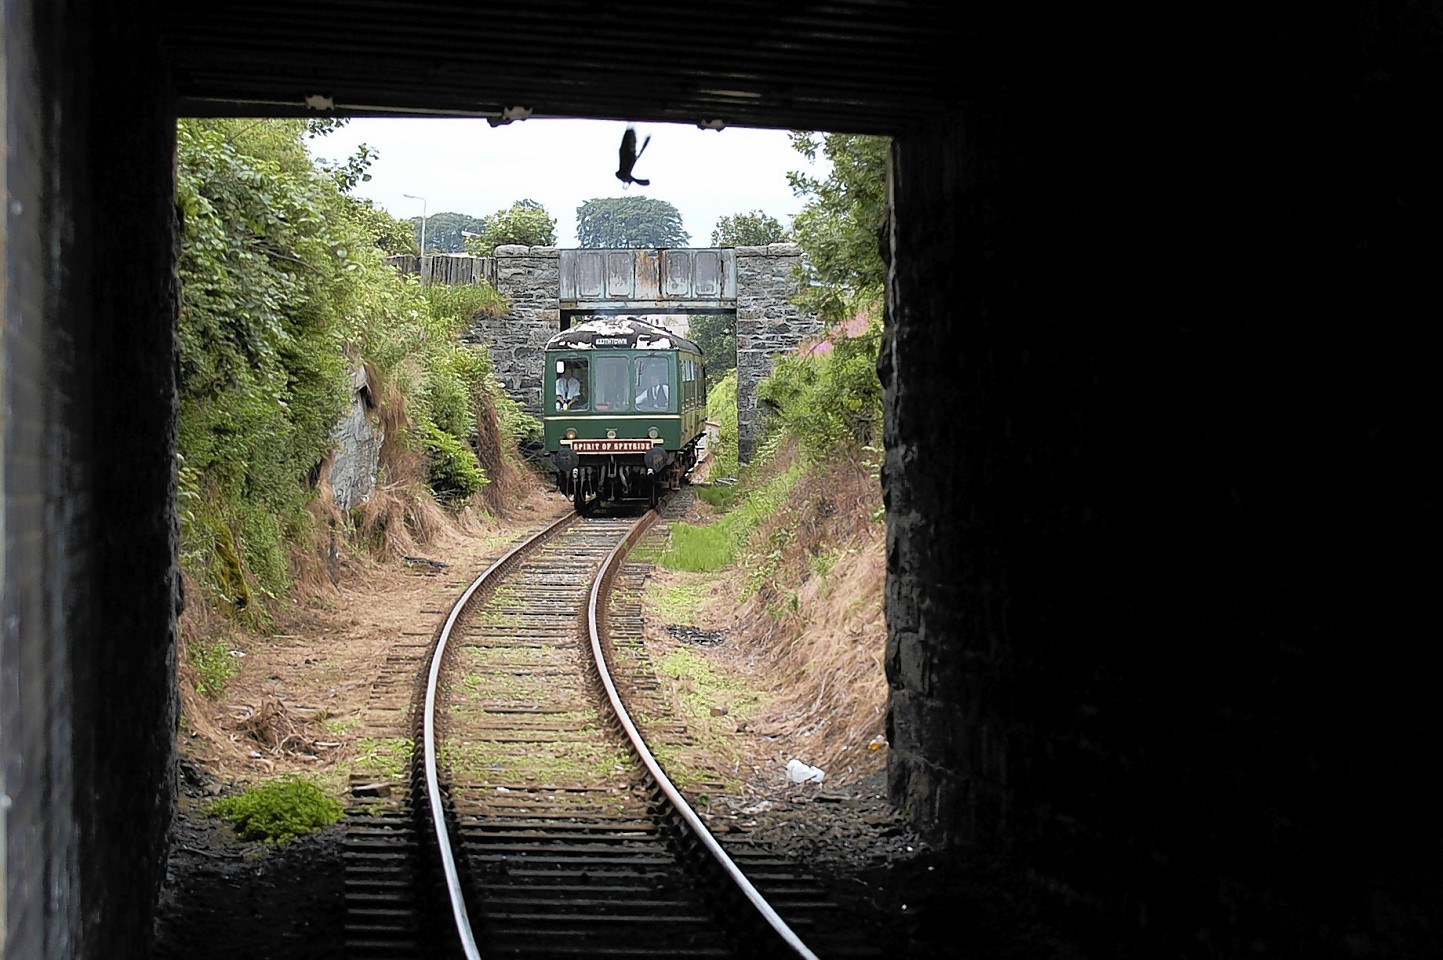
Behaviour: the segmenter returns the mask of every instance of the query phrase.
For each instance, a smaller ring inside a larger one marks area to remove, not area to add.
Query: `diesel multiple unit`
[[[543,378],[544,438],[560,490],[572,498],[578,512],[594,501],[647,500],[654,506],[662,489],[677,489],[697,462],[698,443],[705,434],[706,412],[705,361],[696,343],[632,316],[591,319],[554,335],[546,344]]]

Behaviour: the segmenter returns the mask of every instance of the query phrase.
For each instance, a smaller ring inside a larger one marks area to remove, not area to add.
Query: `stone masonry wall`
[[[737,361],[738,450],[741,461],[748,461],[765,427],[764,412],[758,411],[757,390],[758,383],[771,372],[773,359],[777,354],[794,351],[805,339],[818,335],[822,329],[820,320],[814,316],[801,314],[790,298],[798,291],[793,274],[801,256],[800,247],[789,242],[764,246],[736,247],[737,283],[736,335]]]
[[[1418,303],[1431,300],[1443,213],[1439,145],[1425,134],[1443,99],[1436,72],[1418,67],[1440,36],[1438,21],[1390,21],[1320,13],[1305,24],[1272,18],[1166,48],[1167,62],[1098,72],[1096,64],[1126,63],[1127,52],[1084,40],[1013,50],[952,122],[894,140],[890,185],[888,326],[880,364],[886,391],[888,761],[891,799],[990,887],[1011,882],[1019,898],[1046,898],[1097,940],[1088,957],[1438,957],[1443,886],[1436,678],[1421,665],[1438,578],[1436,469],[1421,469],[1437,380]],[[1226,61],[1249,83],[1228,86],[1206,65]],[[1136,942],[1129,951],[1108,948],[1112,933]]]
[[[484,343],[490,351],[496,375],[507,391],[527,412],[539,416],[542,410],[541,395],[542,382],[541,357],[548,339],[560,329],[560,293],[559,250],[554,247],[530,247],[519,245],[502,245],[495,249],[495,286],[513,305],[511,311],[501,318],[477,317],[473,326],[461,336],[464,342]]]
[[[354,367],[351,376],[351,397],[347,412],[335,429],[333,436],[333,448],[327,477],[335,507],[344,512],[365,501],[374,490],[378,468],[380,450],[386,437],[375,421],[374,406],[365,366]]]
[[[770,372],[774,355],[794,350],[806,339],[821,332],[820,320],[800,313],[790,300],[797,288],[793,273],[802,253],[796,244],[776,244],[736,248],[737,279],[736,336],[737,345],[739,448],[743,460],[748,458],[764,424],[757,409],[756,384]],[[497,376],[513,399],[534,415],[541,415],[541,356],[547,340],[559,330],[559,250],[551,247],[500,246],[495,249],[495,284],[499,292],[512,299],[513,309],[501,319],[479,317],[462,338],[466,342],[485,343],[490,350]]]

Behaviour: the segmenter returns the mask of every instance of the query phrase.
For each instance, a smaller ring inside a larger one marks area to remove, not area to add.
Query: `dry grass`
[[[482,488],[479,497],[480,504],[488,513],[500,517],[507,517],[513,504],[524,498],[524,491],[534,483],[533,479],[508,451],[509,442],[501,430],[496,410],[490,394],[484,391],[476,414],[477,438],[474,448],[478,461],[490,482]]]
[[[775,575],[735,612],[733,629],[761,665],[772,691],[785,694],[755,718],[754,725],[791,744],[795,755],[827,771],[829,778],[848,781],[883,769],[885,754],[875,746],[884,732],[887,689],[884,672],[886,628],[883,606],[885,582],[885,525],[870,518],[881,504],[880,484],[854,460],[835,460],[821,470],[805,474],[793,490],[790,509],[781,511],[759,530],[754,543],[784,543]]]
[[[383,436],[378,475],[384,479],[366,501],[345,514],[334,505],[327,462],[319,469],[307,533],[289,548],[291,595],[238,616],[205,604],[197,584],[182,580],[187,603],[179,620],[178,693],[183,724],[181,747],[183,753],[233,780],[281,772],[326,773],[347,758],[360,726],[359,713],[398,635],[430,619],[420,612],[455,600],[445,578],[419,576],[405,559],[420,556],[471,573],[519,529],[528,529],[570,503],[550,498],[529,473],[503,457],[493,411],[488,406],[478,414],[486,422],[493,500],[456,510],[440,507],[425,486],[422,456],[402,442],[406,418],[402,394],[368,370],[373,412]],[[207,674],[219,663],[236,671],[215,699],[198,689],[203,678],[192,659],[208,653]]]
[[[763,696],[764,705],[744,723],[736,724],[728,747],[735,750],[760,783],[778,782],[788,760],[795,757],[824,770],[829,783],[850,783],[885,769],[884,737],[887,690],[884,669],[886,630],[883,609],[885,578],[885,526],[869,518],[882,506],[880,485],[867,468],[839,459],[804,475],[794,488],[787,507],[751,535],[751,555],[744,555],[733,570],[704,584],[706,599],[695,626],[724,633],[728,641],[718,646],[697,648],[697,653],[733,675],[745,677]],[[648,636],[663,649],[676,642],[665,637],[666,612],[654,607],[648,616]],[[653,596],[697,576],[655,570]],[[769,572],[745,602],[737,603],[749,572],[762,568],[765,561]],[[765,470],[785,470],[796,452],[784,448]],[[688,522],[707,523],[711,511],[700,503]],[[763,561],[774,548],[780,556]]]

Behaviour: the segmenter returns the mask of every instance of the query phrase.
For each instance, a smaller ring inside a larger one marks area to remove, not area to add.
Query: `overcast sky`
[[[587,200],[639,195],[669,202],[679,210],[693,246],[707,246],[719,217],[761,209],[787,226],[803,205],[786,182],[789,170],[823,178],[828,168],[824,159],[813,165],[790,145],[787,131],[732,128],[716,131],[691,126],[637,123],[638,142],[653,137],[634,167],[634,176],[651,180],[650,186],[624,185],[615,177],[624,122],[533,118],[493,128],[483,119],[354,119],[335,133],[308,142],[314,156],[333,161],[345,159],[363,142],[378,155],[370,169],[373,178],[355,189],[401,219],[422,215],[422,201],[404,196],[425,197],[425,213],[455,212],[482,218],[526,198],[540,203],[556,221],[557,243],[563,247],[576,247],[576,209]]]

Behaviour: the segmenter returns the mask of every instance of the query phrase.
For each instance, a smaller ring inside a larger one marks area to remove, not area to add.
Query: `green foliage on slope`
[[[800,353],[776,358],[771,374],[758,385],[758,404],[770,411],[769,424],[796,438],[804,455],[820,460],[834,455],[853,456],[862,448],[882,443],[882,388],[876,367],[882,332],[880,313],[862,314],[850,324],[834,328],[829,336]]]
[[[501,315],[507,306],[490,286],[422,290],[416,278],[402,276],[383,262],[401,223],[343,190],[364,174],[364,154],[347,166],[345,178],[313,164],[302,142],[306,127],[301,121],[188,119],[178,123],[177,203],[184,219],[180,257],[178,464],[183,566],[208,600],[241,617],[265,617],[265,604],[251,602],[255,595],[278,599],[290,585],[290,551],[320,535],[315,483],[350,395],[350,371],[364,362],[374,395],[394,396],[394,441],[428,459],[426,474],[438,478],[448,502],[460,502],[485,481],[468,444],[476,435],[476,412],[483,393],[497,390],[485,349],[461,343],[456,336],[479,313]]]

